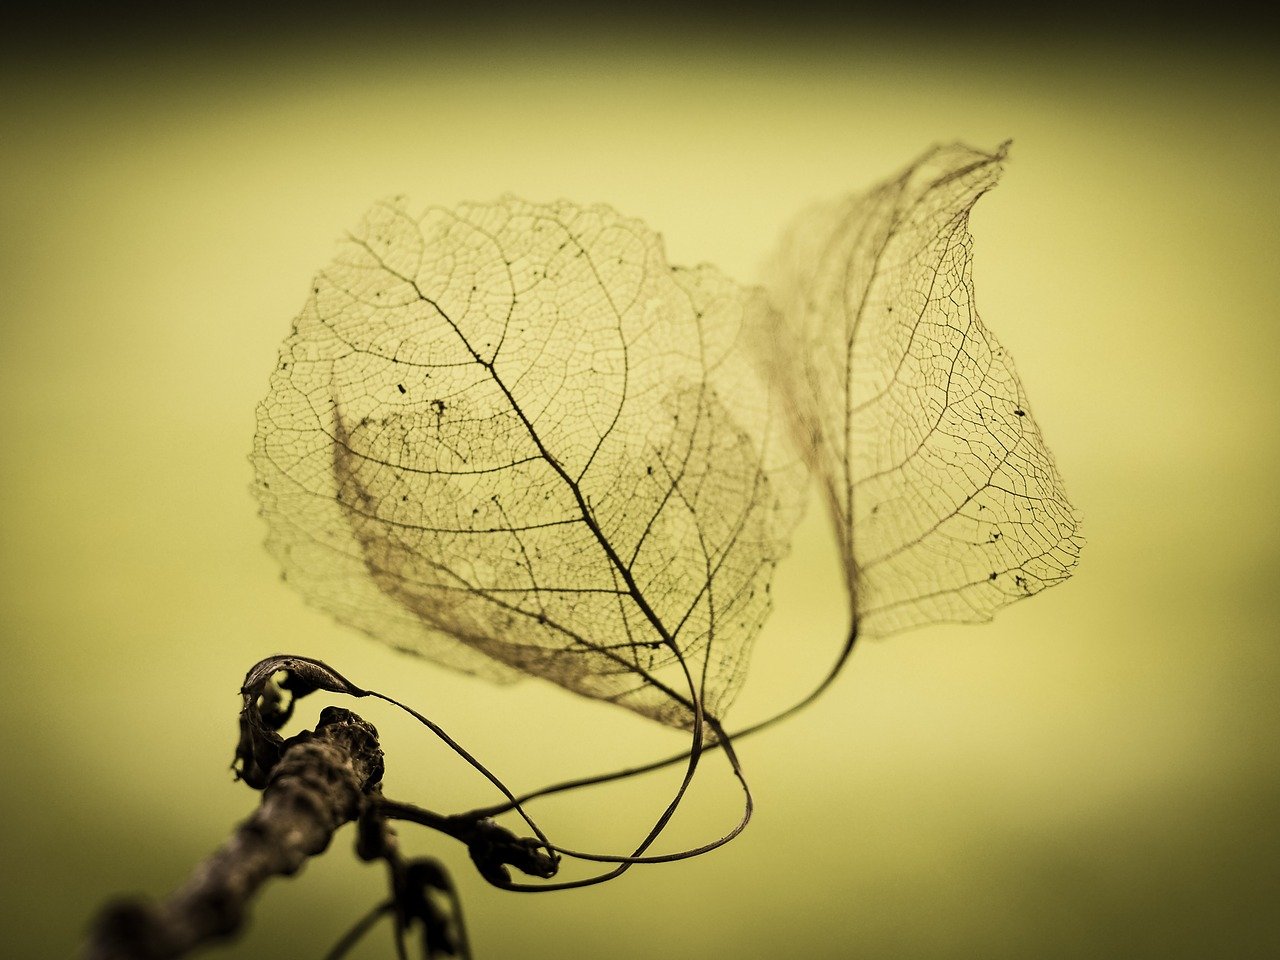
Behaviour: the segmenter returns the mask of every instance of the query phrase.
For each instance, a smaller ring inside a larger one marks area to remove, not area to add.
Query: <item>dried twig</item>
[[[279,761],[270,768],[258,810],[236,830],[230,840],[197,867],[185,884],[165,901],[122,900],[106,908],[96,921],[85,956],[89,960],[166,960],[184,955],[197,946],[229,937],[241,927],[254,894],[269,877],[293,875],[309,857],[325,851],[338,827],[360,817],[383,774],[383,761],[375,727],[343,708],[326,707],[313,733],[305,732],[284,742]]]

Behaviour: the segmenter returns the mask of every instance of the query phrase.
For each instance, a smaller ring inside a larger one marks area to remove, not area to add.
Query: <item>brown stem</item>
[[[370,789],[378,785],[384,768],[376,728],[348,710],[327,706],[313,732],[305,732],[287,741],[279,761],[272,767],[257,810],[222,847],[197,866],[185,884],[162,903],[128,899],[108,906],[94,922],[84,960],[169,960],[184,955],[197,946],[229,937],[241,927],[254,894],[269,877],[294,875],[309,857],[325,851],[338,827],[357,819],[366,806]]]

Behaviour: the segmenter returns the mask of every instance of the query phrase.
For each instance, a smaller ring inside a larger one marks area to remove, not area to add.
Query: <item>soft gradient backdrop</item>
[[[1280,74],[1256,46],[1165,39],[1149,43],[943,30],[814,35],[608,30],[577,34],[429,30],[386,23],[374,31],[275,32],[268,43],[88,43],[9,63],[0,74],[0,303],[0,632],[4,670],[0,944],[8,957],[67,957],[108,895],[171,890],[257,800],[229,775],[241,676],[261,656],[286,650],[324,659],[359,682],[408,700],[447,728],[518,789],[661,754],[680,745],[676,733],[533,680],[503,691],[403,657],[327,621],[279,582],[249,490],[254,408],[312,276],[373,199],[396,193],[445,204],[503,194],[607,202],[663,231],[672,262],[708,261],[749,280],[785,222],[806,203],[871,185],[938,140],[964,139],[984,149],[1015,138],[1004,181],[974,212],[977,296],[985,321],[1011,351],[1084,524],[1088,543],[1076,578],[977,627],[936,627],[862,649],[825,701],[740,750],[759,802],[755,823],[730,847],[688,863],[640,868],[604,887],[532,897],[488,889],[454,842],[406,829],[410,851],[440,853],[456,871],[479,957],[1132,958],[1264,957],[1280,954],[1280,749],[1277,466]],[[846,614],[832,547],[815,503],[777,587],[778,604],[732,719],[744,721],[785,703],[822,674],[841,641]],[[270,885],[246,937],[217,957],[315,957],[383,891],[381,870],[357,863],[347,834],[296,879]],[[490,800],[486,784],[392,712],[368,708],[388,748],[388,793],[448,811]],[[620,849],[641,833],[675,781],[672,773],[545,806],[551,836],[578,848]],[[711,762],[671,844],[714,836],[735,822],[737,798],[721,762]],[[357,956],[392,956],[384,927]]]

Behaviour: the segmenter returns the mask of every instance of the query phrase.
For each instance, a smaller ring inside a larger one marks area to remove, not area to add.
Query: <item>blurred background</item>
[[[672,263],[709,262],[750,281],[785,222],[807,203],[870,186],[937,141],[1014,142],[1003,182],[974,213],[977,299],[985,321],[1016,358],[1038,421],[1085,521],[1086,549],[1075,579],[975,627],[935,627],[859,649],[842,680],[809,712],[739,747],[759,808],[750,829],[727,848],[689,862],[637,868],[610,885],[525,896],[487,888],[452,840],[405,829],[409,852],[439,854],[456,872],[477,957],[1174,958],[1280,955],[1280,746],[1277,464],[1280,87],[1271,34],[1244,24],[1095,21],[1088,13],[1037,24],[971,10],[805,20],[741,12],[728,19],[605,19],[509,10],[486,20],[282,8],[267,22],[209,6],[179,22],[106,13],[8,28],[0,82],[0,412],[0,631],[5,667],[0,940],[11,957],[73,956],[89,918],[110,895],[172,890],[257,802],[230,774],[240,680],[253,662],[280,651],[324,659],[358,683],[406,700],[443,725],[517,790],[664,754],[682,746],[679,734],[535,680],[502,690],[399,655],[313,612],[278,578],[249,489],[254,408],[312,277],[373,200],[395,193],[446,205],[513,192],[533,200],[605,201],[663,231]],[[777,605],[730,720],[741,724],[790,702],[823,674],[842,641],[847,615],[832,545],[816,500],[776,585]],[[348,832],[297,878],[270,884],[243,938],[209,957],[316,957],[383,892],[381,870],[357,862]],[[384,732],[388,793],[447,813],[494,800],[490,787],[390,709],[358,706]],[[678,778],[673,771],[535,807],[554,839],[577,848],[619,851],[644,833]],[[720,835],[737,820],[739,798],[722,761],[711,759],[664,849]],[[355,956],[393,956],[383,927]]]

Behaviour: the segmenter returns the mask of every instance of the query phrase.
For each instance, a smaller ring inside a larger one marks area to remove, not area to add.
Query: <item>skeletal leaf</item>
[[[741,288],[711,269],[669,267],[658,235],[601,206],[535,205],[508,197],[498,203],[412,213],[402,200],[376,205],[333,264],[322,272],[280,355],[267,398],[259,405],[253,462],[271,550],[305,599],[384,642],[449,666],[504,682],[528,673],[673,725],[689,726],[697,700],[711,717],[721,716],[743,679],[750,645],[769,609],[769,580],[799,512],[802,467],[786,452],[786,418],[750,364],[743,340],[768,308],[760,292]]]
[[[1079,555],[1078,521],[1034,420],[1009,356],[979,319],[974,300],[968,220],[973,203],[998,179],[1005,148],[990,156],[958,144],[933,149],[875,189],[805,212],[790,229],[772,266],[769,286],[785,321],[771,359],[776,380],[786,392],[811,465],[823,484],[840,539],[857,628],[863,636],[880,636],[934,622],[988,620],[999,607],[1067,579]]]

